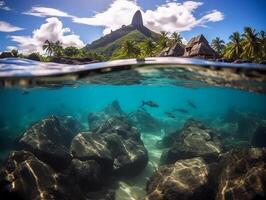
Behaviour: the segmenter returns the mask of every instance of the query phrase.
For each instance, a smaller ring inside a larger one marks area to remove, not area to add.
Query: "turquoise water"
[[[136,85],[124,86],[102,85],[82,85],[78,87],[63,87],[56,89],[39,88],[27,89],[0,89],[1,108],[0,117],[1,121],[0,125],[2,138],[7,134],[13,137],[21,135],[25,129],[34,123],[42,119],[51,115],[64,116],[70,115],[77,119],[86,127],[88,127],[88,114],[94,112],[100,111],[115,100],[118,100],[123,112],[130,113],[137,110],[141,105],[142,101],[152,100],[160,106],[157,108],[147,106],[146,109],[153,117],[159,120],[169,122],[178,128],[189,118],[193,118],[210,123],[210,122],[223,117],[230,108],[234,108],[240,111],[248,113],[254,113],[266,117],[266,95],[262,94],[227,88],[216,87],[194,88],[189,88],[167,85],[158,86]],[[187,110],[187,113],[179,112],[174,113],[175,118],[168,117],[165,112],[170,112],[175,108]],[[192,101],[196,106],[196,108],[191,107],[187,101]]]
[[[89,113],[97,113],[117,99],[123,111],[127,114],[135,111],[141,107],[143,101],[152,101],[156,103],[158,107],[145,106],[145,110],[160,122],[160,130],[151,132],[141,132],[141,137],[148,152],[149,156],[149,163],[142,173],[132,179],[121,180],[116,191],[116,200],[122,200],[143,198],[145,195],[145,186],[147,180],[157,168],[159,164],[162,151],[156,147],[156,143],[171,131],[180,129],[188,119],[192,118],[200,121],[215,129],[219,130],[223,125],[225,118],[232,108],[242,113],[254,114],[258,116],[262,119],[266,119],[266,95],[228,88],[208,86],[210,87],[192,88],[169,85],[130,85],[124,86],[83,84],[77,87],[65,86],[53,89],[43,88],[21,89],[0,89],[0,97],[1,103],[0,120],[1,148],[0,147],[2,163],[10,151],[16,148],[16,142],[27,129],[37,122],[52,115],[61,116],[71,116],[78,120],[83,125],[85,129],[89,129],[88,117]],[[174,108],[186,110],[186,112],[172,112]],[[171,116],[167,115],[167,111],[173,114]],[[190,106],[189,102],[192,102],[194,106]],[[13,145],[6,145],[10,142]]]
[[[31,124],[50,115],[71,115],[87,125],[87,118],[89,113],[99,111],[117,99],[122,109],[127,113],[133,112],[138,109],[142,101],[152,100],[160,106],[157,108],[148,107],[147,110],[156,118],[163,120],[181,121],[190,117],[198,119],[205,120],[221,117],[231,108],[233,107],[241,111],[255,113],[266,116],[266,95],[257,93],[252,93],[234,89],[214,87],[200,88],[196,89],[173,86],[155,86],[135,85],[131,86],[91,85],[84,85],[75,88],[71,87],[64,87],[57,89],[38,88],[25,90],[13,89],[0,89],[1,109],[0,118],[3,125],[11,129],[23,130]],[[188,113],[176,113],[176,119],[169,119],[165,113],[170,111],[174,108],[178,108],[187,109]],[[197,107],[193,108],[187,104],[190,99]],[[19,131],[12,130],[12,133],[19,135]]]

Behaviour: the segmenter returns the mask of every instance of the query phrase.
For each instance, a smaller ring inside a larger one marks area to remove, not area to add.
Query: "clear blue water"
[[[33,123],[50,115],[70,115],[78,119],[86,125],[88,113],[99,111],[115,100],[118,100],[123,110],[127,113],[137,110],[142,101],[152,100],[158,104],[160,108],[152,108],[148,107],[147,110],[155,117],[162,120],[169,120],[169,118],[164,114],[174,108],[180,108],[189,110],[187,114],[181,113],[176,113],[177,118],[172,121],[177,121],[192,117],[197,119],[206,120],[221,117],[231,108],[233,107],[241,111],[260,114],[266,116],[266,95],[257,93],[252,93],[234,89],[215,87],[200,88],[196,89],[173,86],[169,85],[159,86],[134,85],[130,86],[92,85],[83,85],[77,88],[69,87],[64,87],[57,89],[48,89],[42,88],[28,89],[26,95],[25,90],[13,89],[0,89],[1,108],[0,117],[2,122],[1,125],[11,129],[13,134],[19,135],[21,131]],[[187,102],[189,99],[198,107],[195,109],[189,106]]]
[[[152,78],[148,84],[122,85],[81,84],[78,86],[63,86],[55,89],[35,87],[29,89],[21,88],[0,88],[0,159],[2,164],[8,153],[14,149],[18,140],[25,131],[35,123],[52,115],[61,116],[71,116],[78,120],[87,129],[89,129],[88,117],[89,113],[97,113],[117,99],[123,111],[128,114],[139,109],[143,101],[153,101],[160,107],[153,107],[145,106],[146,111],[153,117],[167,126],[161,126],[159,131],[151,132],[141,132],[141,137],[149,154],[149,163],[142,173],[132,179],[124,180],[117,190],[117,200],[137,199],[145,196],[145,187],[147,179],[158,166],[162,151],[156,147],[156,143],[166,135],[169,131],[178,130],[191,118],[195,119],[204,123],[208,126],[218,130],[224,129],[227,125],[234,122],[225,121],[232,108],[238,112],[244,114],[254,121],[253,115],[259,116],[260,121],[256,123],[266,122],[266,95],[262,93],[248,92],[248,91],[222,87],[209,86],[203,87],[190,87],[178,86],[169,84],[165,80],[163,85],[157,84],[152,84]],[[187,112],[173,112],[173,109],[182,109]],[[189,105],[189,101],[193,103],[195,107]],[[233,133],[229,126],[227,131]],[[172,117],[166,114],[172,112]],[[139,189],[136,192],[136,185]],[[8,145],[9,142],[13,144]]]

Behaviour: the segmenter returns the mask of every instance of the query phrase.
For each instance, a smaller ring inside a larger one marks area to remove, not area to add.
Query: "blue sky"
[[[202,33],[206,36],[209,41],[217,36],[227,41],[230,34],[235,31],[242,31],[244,26],[250,26],[258,30],[266,30],[266,0],[196,0],[192,1],[170,0],[99,0],[95,1],[89,0],[5,0],[0,2],[0,51],[12,48],[17,48],[21,51],[27,53],[34,51],[41,51],[41,45],[46,39],[53,40],[61,40],[65,46],[75,45],[73,46],[81,47],[119,27],[124,24],[129,24],[133,15],[136,10],[141,9],[145,24],[150,29],[158,32],[164,30],[169,32],[178,31],[187,40],[196,35]]]

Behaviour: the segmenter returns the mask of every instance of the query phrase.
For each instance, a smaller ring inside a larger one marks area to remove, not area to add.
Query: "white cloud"
[[[24,12],[23,14],[35,16],[40,17],[52,17],[50,16],[59,17],[73,17],[67,13],[57,9],[46,7],[33,7],[28,11]]]
[[[185,1],[184,3],[180,3],[173,1],[169,1],[162,5],[157,6],[156,10],[149,10],[143,11],[136,1],[128,0],[114,0],[107,10],[101,13],[98,13],[91,17],[86,18],[72,17],[74,22],[88,25],[101,26],[105,28],[103,33],[106,34],[113,30],[117,29],[124,25],[130,24],[133,14],[138,10],[142,10],[143,17],[145,25],[152,30],[157,32],[164,31],[172,32],[176,31],[180,32],[184,31],[188,31],[197,26],[206,26],[206,23],[211,22],[215,22],[223,20],[224,16],[221,12],[217,10],[213,10],[209,12],[200,18],[196,18],[194,14],[197,8],[199,8],[204,3],[196,1]]]
[[[63,47],[71,46],[75,46],[79,48],[83,47],[85,44],[81,41],[79,36],[74,34],[69,34],[67,35],[65,34],[70,32],[70,28],[63,28],[63,24],[62,23],[58,18],[53,17],[51,18],[47,18],[45,23],[40,26],[40,28],[33,31],[32,36],[10,36],[12,40],[13,41],[17,42],[19,47],[19,51],[24,53],[27,54],[34,52],[39,52],[44,53],[42,49],[42,46],[45,41],[48,40],[52,42],[60,41],[63,45]]]
[[[6,3],[4,1],[0,1],[0,9],[8,11],[12,10],[7,6],[6,7]]]
[[[109,7],[105,12],[95,14],[93,17],[83,18],[73,17],[73,22],[89,25],[100,26],[102,26],[106,29],[104,29],[104,34],[111,32],[111,30],[114,30],[119,28],[123,25],[127,25],[131,23],[132,16],[133,16],[136,11],[142,9],[137,5],[136,1],[128,0],[115,0]]]
[[[17,47],[15,46],[7,46],[6,49],[8,51],[10,51],[14,49],[17,50]]]
[[[0,21],[0,32],[13,32],[21,30],[22,30],[24,29],[13,25],[11,25],[11,24],[4,21]]]

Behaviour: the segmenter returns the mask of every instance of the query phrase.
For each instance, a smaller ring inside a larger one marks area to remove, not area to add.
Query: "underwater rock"
[[[148,155],[147,151],[142,143],[137,142],[131,139],[125,139],[120,136],[116,134],[108,134],[110,135],[106,135],[105,140],[107,141],[108,147],[111,151],[114,159],[114,163],[113,168],[115,175],[120,176],[134,176],[141,172],[146,166],[148,162]]]
[[[233,149],[242,149],[251,147],[251,146],[248,141],[243,140],[239,140],[231,138],[225,138],[227,139],[223,139],[223,148],[225,152],[229,151]]]
[[[177,136],[175,143],[170,149],[165,151],[162,155],[161,160],[162,164],[170,164],[174,163],[178,160],[183,159],[187,159],[197,157],[202,157],[208,162],[214,161],[219,155],[222,151],[222,147],[221,140],[215,132],[200,122],[192,119],[189,119],[184,125]]]
[[[266,148],[251,148],[249,149],[237,150],[233,150],[223,155],[221,162],[223,166],[223,171],[221,175],[218,191],[216,196],[216,200],[241,200],[243,199],[247,200],[262,199],[266,199]]]
[[[104,181],[103,170],[102,168],[96,161],[92,160],[88,160],[84,161],[76,159],[73,159],[70,166],[70,178],[75,180],[75,181],[83,191],[91,191],[100,189],[103,184],[104,186]]]
[[[161,129],[159,121],[157,120],[149,113],[144,109],[139,109],[135,112],[130,113],[129,117],[132,122],[137,128],[143,132],[151,132],[153,133],[160,132],[160,128]]]
[[[172,146],[174,144],[178,134],[179,134],[178,130],[177,132],[170,133],[166,135],[160,140],[156,143],[156,147],[160,149],[168,148]]]
[[[255,132],[252,137],[251,144],[252,146],[257,147],[266,147],[266,126],[259,126]]]
[[[23,151],[15,151],[11,152],[2,169],[0,175],[0,197],[4,199],[20,200],[33,199],[51,199],[58,200],[56,199],[68,200],[75,199],[86,200],[85,196],[73,181],[74,180],[54,171],[50,166],[41,161],[30,152],[21,150]]]
[[[62,119],[61,120],[65,128],[71,131],[72,133],[72,135],[76,135],[77,133],[82,131],[83,129],[84,131],[84,128],[82,124],[77,120],[73,117],[72,116],[69,116],[65,117]]]
[[[136,127],[132,126],[132,125],[126,116],[114,116],[114,117],[110,117],[110,118],[103,122],[96,132],[98,134],[110,134],[115,133],[123,138],[128,139],[132,138],[130,139],[137,141],[137,142],[141,142],[141,137],[140,133]]]
[[[104,173],[109,172],[109,174],[113,170],[116,175],[121,176],[133,176],[140,172],[143,168],[144,169],[148,161],[148,157],[147,152],[143,144],[140,144],[131,139],[126,139],[116,134],[107,134],[103,135],[83,133],[84,134],[78,134],[73,140],[71,147],[71,151],[74,156],[75,157],[82,160],[96,160],[104,169]]]
[[[72,136],[72,132],[64,127],[58,118],[54,116],[51,116],[46,119],[42,120],[31,127],[24,133],[22,137],[19,141],[19,146],[20,148],[31,152],[39,158],[39,159],[52,166],[54,169],[59,170],[65,169],[69,164],[71,160],[71,156],[69,153],[69,147],[71,142]]]
[[[252,138],[254,132],[255,132],[259,125],[265,125],[266,127],[266,120],[262,117],[258,115],[253,113],[241,112],[238,110],[234,108],[230,108],[227,112],[225,116],[225,122],[236,123],[237,127],[236,131],[231,131],[231,136],[237,139],[242,140],[250,141]]]
[[[0,193],[1,198],[6,199],[54,199],[60,195],[57,183],[57,174],[53,170],[53,169],[41,161],[37,158],[31,153],[26,151],[15,151],[11,152],[3,168],[2,174],[0,182],[1,182]]]
[[[96,160],[101,166],[105,168],[104,172],[105,171],[113,171],[115,175],[120,176],[133,176],[137,174],[144,169],[147,164],[148,160],[148,154],[145,148],[143,143],[140,138],[140,134],[137,129],[130,124],[129,120],[126,117],[118,116],[106,119],[95,133],[83,133],[79,134],[73,139],[70,150],[74,157],[83,160]]]
[[[81,133],[74,137],[71,144],[70,151],[74,158],[77,158],[83,161],[92,160],[97,161],[103,168],[104,166],[104,170],[107,174],[111,172],[113,168],[113,158],[110,149],[108,149],[107,143],[105,140],[104,136],[87,132],[83,133]]]
[[[151,177],[147,184],[147,194],[145,200],[163,200],[167,199],[172,200],[176,199],[181,200],[193,200],[197,199],[206,200],[213,199],[215,195],[214,193],[213,186],[216,186],[212,182],[210,178],[214,175],[215,169],[207,165],[205,161],[201,158],[197,157],[192,159],[180,160],[173,164],[160,167]]]
[[[88,117],[88,121],[89,125],[91,131],[94,131],[98,129],[105,121],[111,117],[116,116],[122,116],[126,114],[122,111],[122,110],[120,106],[118,101],[116,100],[109,105],[102,110],[102,111],[94,113],[90,113]]]

